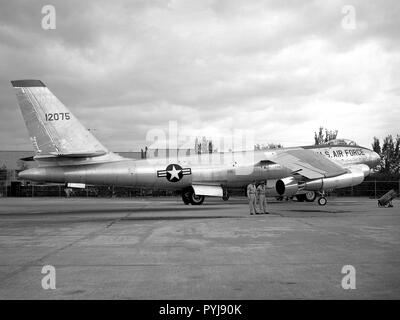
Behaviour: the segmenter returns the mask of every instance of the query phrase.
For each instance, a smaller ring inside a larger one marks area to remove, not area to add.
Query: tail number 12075
[[[46,113],[45,116],[45,120],[48,121],[68,120],[70,120],[70,113]]]

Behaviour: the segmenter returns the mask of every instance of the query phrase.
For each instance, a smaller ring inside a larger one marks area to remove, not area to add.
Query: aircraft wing
[[[284,150],[279,150],[275,151],[269,160],[289,169],[292,170],[292,174],[299,174],[309,179],[326,178],[340,175],[349,172],[345,168],[334,162],[322,155],[306,149],[289,149]]]

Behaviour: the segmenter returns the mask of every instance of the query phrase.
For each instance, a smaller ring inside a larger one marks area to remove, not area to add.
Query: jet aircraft
[[[33,181],[81,185],[103,185],[130,186],[168,190],[180,190],[184,204],[201,205],[206,196],[222,197],[226,201],[229,197],[229,189],[244,188],[253,180],[267,180],[268,196],[295,196],[300,200],[313,201],[318,194],[318,204],[325,205],[327,201],[324,192],[328,190],[360,184],[380,160],[379,154],[349,141],[333,141],[325,145],[287,148],[270,150],[230,152],[228,153],[192,155],[166,158],[161,161],[157,158],[135,160],[125,158],[110,151],[98,141],[40,80],[16,80],[11,82],[16,92],[17,99],[35,152],[34,160],[38,163],[38,167],[25,170],[18,174],[21,179]]]

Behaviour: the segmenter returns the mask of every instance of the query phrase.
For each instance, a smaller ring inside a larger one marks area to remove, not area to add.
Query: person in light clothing
[[[247,196],[249,200],[249,203],[250,215],[252,215],[256,213],[256,206],[257,194],[256,196],[257,190],[255,185],[256,181],[254,181],[248,185],[247,188]]]
[[[266,196],[266,186],[265,181],[261,181],[260,185],[257,188],[257,199],[259,212],[262,214],[268,214]]]

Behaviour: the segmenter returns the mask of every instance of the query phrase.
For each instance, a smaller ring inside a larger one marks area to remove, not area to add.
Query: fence
[[[70,197],[116,197],[125,198],[145,196],[172,196],[177,195],[177,192],[171,191],[146,189],[142,188],[109,186],[88,186],[84,189],[71,189]],[[63,197],[68,196],[64,185],[35,185],[33,184],[25,186],[22,185],[18,184],[0,187],[0,197]]]
[[[10,174],[8,170],[3,168],[1,169],[0,170],[0,197],[5,197],[8,195],[7,191],[7,187],[9,183],[9,178]]]
[[[340,189],[334,189],[333,193],[338,196],[367,196],[370,198],[376,199],[379,198],[390,190],[393,189],[399,192],[400,188],[400,180],[385,181],[377,180],[368,180],[358,185],[353,187],[349,187]]]
[[[172,191],[158,190],[130,187],[102,186],[88,186],[84,189],[73,189],[71,196],[82,197],[118,197],[125,198],[145,196],[175,196],[179,192]],[[58,197],[64,197],[66,194],[64,185],[22,185],[17,181],[11,181],[10,186],[4,181],[0,181],[0,197]],[[390,190],[393,189],[398,192],[400,188],[400,180],[385,181],[379,180],[368,180],[357,186],[333,190],[330,194],[338,196],[365,196],[370,198],[377,199]],[[229,193],[234,196],[245,196],[244,190],[230,190]]]

